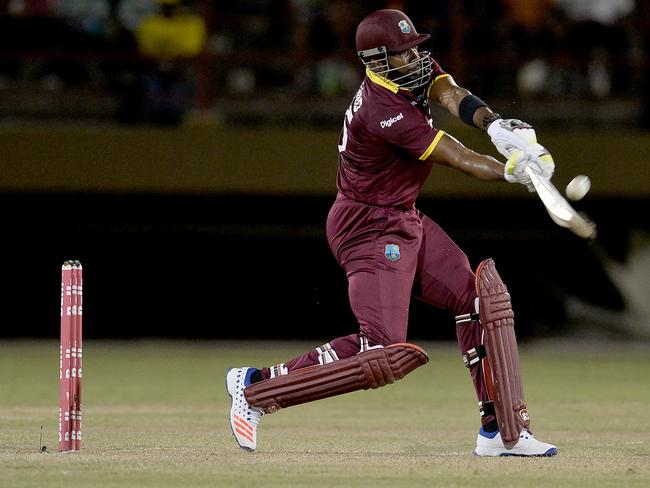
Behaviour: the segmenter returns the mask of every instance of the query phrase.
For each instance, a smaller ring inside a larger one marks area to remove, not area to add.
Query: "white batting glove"
[[[514,150],[526,151],[527,146],[538,143],[535,131],[530,125],[517,119],[497,119],[488,126],[487,131],[498,152],[508,159],[513,155]]]
[[[553,172],[549,165],[554,166],[552,158],[545,149],[541,148],[547,153],[541,155],[536,152],[530,153],[515,149],[512,155],[507,161],[504,168],[504,176],[506,180],[511,183],[519,183],[525,185],[530,192],[534,192],[535,188],[525,168],[531,168],[536,173],[549,179]]]
[[[530,182],[524,169],[529,164],[537,173],[546,178],[551,178],[554,172],[555,165],[552,157],[546,148],[537,143],[537,139],[535,131],[530,125],[517,119],[497,119],[489,125],[487,131],[498,152],[507,158],[505,173],[507,181],[514,181],[526,184]],[[527,157],[523,158],[521,154],[515,155],[518,151]]]

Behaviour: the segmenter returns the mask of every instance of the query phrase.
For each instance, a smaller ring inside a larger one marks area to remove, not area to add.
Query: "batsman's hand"
[[[529,181],[523,168],[527,165],[531,165],[536,172],[542,176],[550,179],[554,173],[555,165],[553,159],[548,150],[538,143],[535,131],[530,125],[517,119],[497,119],[489,125],[487,131],[498,152],[507,159],[505,174],[508,181],[515,181],[526,184],[525,180]],[[523,167],[520,171],[519,167],[520,161]],[[518,153],[523,153],[524,157]]]
[[[554,166],[553,160],[550,154],[541,146],[537,145],[543,150],[543,153],[538,150],[534,150],[529,152],[525,152],[517,149],[513,150],[513,154],[507,161],[504,167],[504,178],[511,183],[519,183],[525,185],[530,192],[534,192],[535,188],[525,168],[530,168],[536,173],[546,178],[550,178],[553,174]]]
[[[508,160],[513,154],[513,151],[518,150],[526,152],[526,148],[531,145],[537,144],[537,139],[535,131],[529,124],[517,119],[497,119],[488,126],[487,131],[498,152]]]

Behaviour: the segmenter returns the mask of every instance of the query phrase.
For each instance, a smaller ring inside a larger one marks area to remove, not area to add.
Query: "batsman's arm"
[[[490,123],[500,118],[499,114],[495,113],[481,100],[466,89],[457,85],[452,76],[445,76],[436,80],[429,91],[429,100],[440,105],[445,108],[453,115],[459,118],[467,124],[486,130]]]
[[[486,130],[498,152],[507,159],[505,177],[506,181],[521,183],[531,188],[530,179],[525,171],[525,167],[532,166],[540,174],[549,179],[553,174],[555,165],[552,156],[544,147],[537,143],[536,133],[531,126],[517,119],[502,120],[500,115],[494,112],[479,98],[473,95],[468,90],[457,85],[451,76],[444,76],[437,79],[431,86],[428,96],[430,100],[444,107],[451,113],[469,125]],[[461,164],[458,168],[467,173],[476,175],[478,170],[474,167],[467,171],[466,164]],[[485,172],[478,169],[479,177],[482,178]],[[450,158],[444,158],[447,162]]]
[[[466,147],[455,138],[445,133],[427,159],[428,161],[457,169],[467,174],[486,181],[504,181],[504,164],[489,156],[478,153]]]

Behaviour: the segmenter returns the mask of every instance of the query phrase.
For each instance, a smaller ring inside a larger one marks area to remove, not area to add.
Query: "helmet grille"
[[[411,90],[427,85],[431,81],[432,75],[432,59],[429,51],[424,51],[420,53],[418,58],[398,68],[391,68],[388,59],[388,52],[385,46],[357,52],[363,63],[363,64],[376,74],[395,84],[399,87]]]

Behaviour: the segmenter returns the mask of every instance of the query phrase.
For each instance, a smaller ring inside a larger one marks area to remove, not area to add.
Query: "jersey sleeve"
[[[425,160],[435,148],[444,132],[434,127],[430,118],[421,110],[407,102],[399,106],[393,106],[390,110],[378,111],[369,127],[370,132],[405,152],[413,159]]]
[[[435,83],[438,79],[445,77],[450,76],[447,72],[445,72],[436,60],[432,58],[431,60],[432,62],[432,80],[431,84]]]

